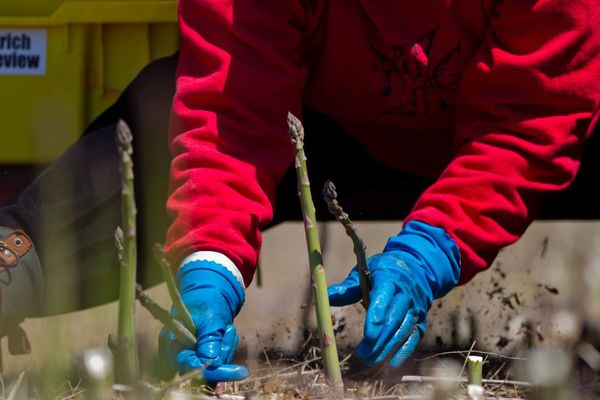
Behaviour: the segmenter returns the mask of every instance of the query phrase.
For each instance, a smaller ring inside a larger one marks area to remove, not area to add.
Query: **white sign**
[[[47,31],[44,29],[6,29],[0,28],[0,75],[46,75],[47,42]]]

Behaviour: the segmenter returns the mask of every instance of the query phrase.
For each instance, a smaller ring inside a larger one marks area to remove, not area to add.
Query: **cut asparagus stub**
[[[473,385],[481,386],[482,382],[482,370],[483,358],[480,356],[469,356],[467,361],[468,373],[468,384]]]

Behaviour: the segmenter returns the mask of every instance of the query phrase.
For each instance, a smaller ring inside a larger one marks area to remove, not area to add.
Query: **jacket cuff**
[[[242,292],[245,292],[245,287],[243,278],[239,270],[231,260],[231,259],[221,253],[212,251],[199,251],[191,254],[184,258],[180,265],[180,268],[189,263],[196,261],[202,261],[213,262],[220,265],[230,272],[240,285]]]

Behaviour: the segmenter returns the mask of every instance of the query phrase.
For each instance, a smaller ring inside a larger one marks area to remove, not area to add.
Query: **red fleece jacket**
[[[293,159],[286,128],[286,112],[299,113],[303,102],[328,115],[360,141],[375,158],[398,169],[438,179],[420,198],[408,218],[444,228],[458,244],[462,255],[462,283],[490,265],[500,248],[516,241],[534,217],[545,192],[563,190],[575,177],[583,145],[600,100],[600,4],[595,0],[425,0],[417,1],[377,0],[329,1],[309,0],[180,0],[181,48],[171,130],[172,172],[171,195],[167,205],[174,221],[168,233],[166,250],[175,264],[193,251],[210,250],[225,254],[238,266],[247,285],[252,278],[261,244],[261,230],[272,218],[276,186]]]

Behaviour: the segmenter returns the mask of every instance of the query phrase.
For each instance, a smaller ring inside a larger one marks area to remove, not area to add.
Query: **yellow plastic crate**
[[[89,123],[112,103],[136,74],[152,60],[172,54],[179,46],[176,0],[124,0],[120,1],[86,0],[0,0],[0,139],[0,164],[47,163],[56,158],[66,147],[77,139]]]

